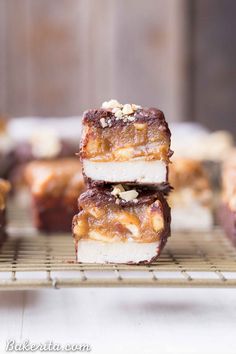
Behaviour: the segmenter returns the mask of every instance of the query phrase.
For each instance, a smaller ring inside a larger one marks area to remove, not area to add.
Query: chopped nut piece
[[[113,99],[109,100],[111,101],[107,101],[103,102],[102,107],[102,108],[107,109],[121,108],[122,107],[122,103],[121,105],[117,100]]]
[[[132,148],[126,147],[128,148],[124,148],[118,149],[118,150],[114,152],[114,156],[117,158],[122,159],[128,159],[132,157],[133,156],[134,148]]]
[[[145,123],[134,123],[134,127],[138,130],[144,130],[146,128],[147,124]]]
[[[164,223],[162,215],[161,215],[158,213],[154,213],[151,219],[152,221],[152,225],[155,232],[159,232],[163,230],[164,228]]]
[[[119,108],[115,113],[115,117],[118,118],[122,118],[123,115],[121,110]]]
[[[101,118],[100,121],[102,128],[104,128],[108,126],[108,124],[106,122],[105,118]]]
[[[122,212],[116,215],[117,221],[122,225],[128,230],[129,230],[133,237],[138,237],[140,233],[139,231],[140,227],[140,222],[139,218],[135,215],[131,213],[127,212]]]
[[[141,109],[141,106],[139,105],[133,104],[131,105],[133,110],[136,111],[137,109]]]
[[[103,216],[104,214],[104,210],[100,208],[96,207],[93,207],[89,209],[89,214],[96,218],[99,218]]]
[[[121,109],[117,107],[112,109],[112,113],[115,113]]]
[[[119,185],[114,186],[114,188],[112,192],[110,193],[115,196],[120,195],[118,194],[125,191],[125,190],[121,184],[117,184]]]
[[[126,115],[133,114],[134,112],[130,104],[125,104],[123,107],[122,112],[125,116]]]
[[[133,237],[139,237],[139,233],[140,235],[139,229],[136,225],[132,224],[127,224],[126,226],[126,230],[127,228],[131,233]]]
[[[128,202],[129,201],[136,199],[139,193],[134,189],[132,190],[127,191],[123,192],[120,192],[119,194],[120,198]]]
[[[130,116],[129,118],[128,116],[128,121],[134,121],[135,119],[135,117],[134,116]]]

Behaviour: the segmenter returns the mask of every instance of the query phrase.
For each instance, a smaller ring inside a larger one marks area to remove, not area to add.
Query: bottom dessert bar
[[[71,221],[78,208],[77,203],[78,197],[85,188],[82,175],[80,163],[77,158],[64,158],[50,161],[36,161],[29,163],[25,170],[25,176],[31,192],[32,198],[32,208],[33,218],[35,226],[38,230],[50,233],[53,232],[71,232]]]
[[[134,189],[128,190],[121,185],[104,189],[93,188],[88,190],[80,196],[79,201],[80,212],[73,218],[73,232],[78,262],[89,263],[149,263],[158,257],[165,244],[170,233],[170,209],[162,193],[154,190]]]

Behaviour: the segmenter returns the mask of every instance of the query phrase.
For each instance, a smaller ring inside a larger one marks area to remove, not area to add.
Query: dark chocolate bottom
[[[128,186],[150,190],[154,190],[159,191],[163,193],[163,195],[168,196],[171,191],[174,188],[167,182],[163,182],[159,184],[145,184],[147,185],[140,184],[136,182],[132,182],[125,183],[127,182],[122,182],[116,183],[107,181],[107,182],[100,180],[93,180],[87,177],[83,174],[84,175],[84,179],[88,188],[90,189],[95,188],[103,188],[105,189],[110,186],[117,184],[127,185]]]
[[[40,231],[48,233],[59,232],[71,232],[71,227],[72,219],[75,213],[75,210],[69,209],[68,209],[64,206],[59,206],[55,208],[45,209],[41,209],[35,206],[34,205],[33,212],[33,218],[35,227]]]

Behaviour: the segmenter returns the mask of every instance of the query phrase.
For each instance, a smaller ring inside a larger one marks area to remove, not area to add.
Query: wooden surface
[[[184,115],[185,99],[185,51],[186,47],[185,36],[185,0],[150,0],[146,1],[126,0],[43,0],[39,1],[29,0],[0,0],[0,9],[0,111],[16,116],[25,115],[76,115],[91,106],[99,105],[105,100],[113,97],[125,102],[129,101],[147,105],[156,105],[164,110],[169,121],[181,119]]]
[[[164,110],[168,121],[183,120],[196,120],[213,129],[228,129],[236,133],[235,117],[236,111],[235,99],[236,81],[235,62],[236,58],[235,41],[236,24],[235,19],[236,2],[232,0],[110,0],[20,0],[0,0],[0,114],[6,113],[13,116],[28,115],[47,115],[62,116],[77,115],[89,107],[100,105],[102,101],[114,97],[124,102],[131,101],[145,105],[156,105]]]
[[[204,124],[213,130],[222,129],[228,129],[236,135],[236,126],[235,122],[236,110],[235,98],[236,86],[236,71],[235,67],[236,55],[235,37],[236,29],[235,15],[236,11],[236,2],[233,0],[192,0],[192,25],[193,29],[192,38],[192,77],[193,81],[192,92],[192,118]]]

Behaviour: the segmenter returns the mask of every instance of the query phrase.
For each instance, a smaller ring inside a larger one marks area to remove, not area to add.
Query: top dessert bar
[[[155,108],[145,108],[132,104],[127,104],[123,105],[115,100],[103,103],[102,108],[98,109],[92,109],[85,112],[83,118],[83,131],[80,150],[80,155],[83,166],[83,172],[89,183],[93,185],[97,185],[105,183],[114,183],[139,184],[148,185],[153,184],[165,187],[167,183],[169,159],[172,153],[170,149],[170,140],[171,134],[164,116],[163,112]]]

